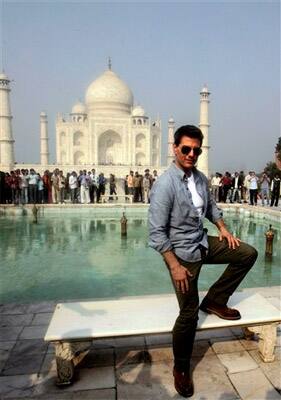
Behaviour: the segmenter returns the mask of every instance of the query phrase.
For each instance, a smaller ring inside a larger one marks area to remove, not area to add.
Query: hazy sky
[[[279,1],[203,2],[84,2],[80,0],[76,2],[51,1],[47,2],[3,2],[1,8],[3,60],[4,70],[12,80],[11,102],[17,162],[39,162],[39,115],[42,110],[48,113],[51,161],[55,161],[55,117],[58,112],[69,113],[73,104],[79,99],[83,100],[87,86],[107,68],[107,56],[112,56],[112,68],[130,87],[134,94],[135,102],[142,104],[149,116],[156,117],[159,112],[163,127],[163,154],[165,158],[167,143],[167,121],[170,116],[174,117],[177,126],[188,123],[199,124],[199,92],[205,82],[211,92],[209,143],[211,147],[209,162],[211,171],[250,169],[261,170],[267,162],[273,160],[274,148],[280,134],[280,8]]]

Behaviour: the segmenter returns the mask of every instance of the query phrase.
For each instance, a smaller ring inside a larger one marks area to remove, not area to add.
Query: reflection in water
[[[35,300],[100,297],[172,292],[172,286],[161,257],[154,251],[148,247],[147,224],[146,219],[128,217],[128,237],[121,237],[120,218],[97,219],[87,215],[80,216],[56,215],[52,216],[41,216],[38,224],[31,224],[29,217],[15,218],[0,218],[0,241],[1,261],[0,272],[3,279],[0,297],[0,301],[31,301]],[[236,236],[259,249],[258,261],[243,284],[249,287],[278,285],[280,280],[279,270],[281,262],[280,230],[277,224],[273,228],[275,233],[272,259],[265,258],[265,233],[268,228],[268,222],[253,220],[244,216],[240,219],[236,217],[225,218],[229,228]],[[208,266],[202,270],[200,278],[200,290],[206,289],[223,270],[224,266]],[[217,235],[217,229],[207,222],[206,226],[210,235]]]

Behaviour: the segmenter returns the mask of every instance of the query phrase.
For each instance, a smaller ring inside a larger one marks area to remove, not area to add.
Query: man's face
[[[195,150],[201,148],[199,139],[187,137],[188,136],[183,136],[178,146],[174,145],[173,144],[174,149],[174,153],[176,158],[176,165],[182,169],[185,170],[191,170],[194,166],[196,163],[199,156],[197,152],[200,150]],[[183,154],[183,152],[185,153],[187,154]]]

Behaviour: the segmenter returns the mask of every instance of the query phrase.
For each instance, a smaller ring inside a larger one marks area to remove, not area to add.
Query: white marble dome
[[[0,74],[0,80],[9,80],[8,76],[3,72],[1,73]]]
[[[91,83],[86,92],[85,101],[89,111],[93,111],[95,113],[100,113],[104,114],[105,112],[130,113],[133,105],[133,95],[130,89],[125,82],[120,79],[116,73],[109,69],[105,72],[93,82]]]
[[[137,117],[141,117],[145,116],[145,112],[144,108],[138,105],[139,106],[135,106],[132,112],[132,116]]]
[[[75,104],[72,108],[71,114],[85,114],[87,113],[86,106],[81,102],[79,102]]]

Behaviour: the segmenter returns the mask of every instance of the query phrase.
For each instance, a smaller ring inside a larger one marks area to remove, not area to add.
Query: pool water
[[[92,216],[90,212],[82,215],[57,214],[40,217],[38,224],[32,224],[30,217],[0,217],[0,272],[1,276],[0,291],[0,302],[32,302],[36,301],[98,298],[167,293],[172,293],[173,289],[168,272],[160,255],[148,247],[147,226],[146,214],[138,217],[128,215],[128,239],[122,239],[120,233],[120,218]],[[240,287],[254,287],[280,285],[281,248],[280,244],[281,232],[278,222],[272,224],[275,234],[273,246],[274,250],[272,259],[265,258],[265,233],[268,228],[268,222],[234,215],[225,217],[226,222],[232,232],[243,240],[256,247],[259,251],[258,259],[254,267],[247,276]],[[226,267],[221,265],[204,265],[200,273],[199,290],[205,290],[215,281]],[[206,221],[209,234],[216,235],[216,227]]]

